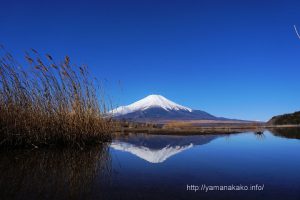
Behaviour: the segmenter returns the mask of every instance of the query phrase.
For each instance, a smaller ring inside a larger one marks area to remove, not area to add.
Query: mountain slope
[[[177,110],[182,110],[190,112],[192,111],[192,109],[182,106],[171,101],[160,95],[150,95],[138,101],[127,106],[121,106],[111,111],[115,116],[123,115],[131,113],[138,111],[142,111],[146,110],[150,108],[160,108],[166,111]]]
[[[300,124],[300,111],[296,112],[288,114],[281,115],[272,117],[272,118],[268,123],[268,124],[279,125],[285,125]]]
[[[128,106],[122,106],[110,111],[114,118],[119,119],[129,119],[135,121],[147,121],[152,120],[150,121],[165,120],[221,120],[225,118],[219,118],[212,115],[206,112],[199,110],[194,110],[190,108],[183,106],[171,101],[160,95],[150,95]]]

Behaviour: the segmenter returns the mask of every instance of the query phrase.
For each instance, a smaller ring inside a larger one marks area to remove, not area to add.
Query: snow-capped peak
[[[123,115],[137,111],[141,111],[145,110],[149,108],[154,108],[156,107],[161,108],[167,111],[176,110],[174,111],[183,110],[190,112],[192,112],[192,109],[183,106],[175,103],[160,95],[156,95],[152,94],[154,95],[150,95],[138,101],[127,106],[121,106],[109,112],[111,113],[115,116]]]

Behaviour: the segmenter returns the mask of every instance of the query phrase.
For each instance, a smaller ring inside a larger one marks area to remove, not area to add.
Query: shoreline
[[[82,150],[87,148],[105,144],[110,141],[117,137],[121,136],[125,136],[133,134],[160,135],[180,136],[199,135],[226,135],[237,134],[247,132],[252,132],[261,135],[264,131],[268,130],[293,129],[300,129],[300,125],[234,125],[230,126],[222,126],[186,127],[177,127],[169,128],[139,127],[128,127],[113,131],[110,136],[110,140],[103,141],[103,139],[95,140],[91,143],[86,144],[81,146],[81,145],[77,143],[72,145],[67,145],[64,143],[32,144],[30,145],[27,144],[13,145],[0,145],[0,151],[4,149],[14,149],[18,150],[27,149],[62,149],[66,147],[69,148],[81,149]]]
[[[118,130],[114,133],[118,135],[121,134],[128,134],[132,133],[136,134],[141,133],[147,134],[166,135],[198,135],[219,134],[230,134],[246,132],[254,132],[261,133],[266,130],[268,129],[293,128],[300,128],[300,125],[269,125],[253,126],[249,126],[245,125],[243,126],[225,126],[215,127],[217,126],[212,127],[208,126],[204,127],[187,127],[165,128],[123,128],[120,130]]]

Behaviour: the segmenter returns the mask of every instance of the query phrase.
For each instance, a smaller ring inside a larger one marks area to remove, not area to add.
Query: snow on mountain
[[[131,113],[138,111],[142,111],[146,110],[150,108],[161,108],[166,111],[185,111],[192,112],[192,109],[178,104],[172,101],[171,101],[164,97],[160,95],[150,95],[138,101],[127,106],[121,106],[109,112],[112,113],[114,117],[115,116],[123,115]]]

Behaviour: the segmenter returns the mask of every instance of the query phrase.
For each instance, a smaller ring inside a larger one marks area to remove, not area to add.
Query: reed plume
[[[25,64],[19,64],[13,56],[2,48],[0,63],[0,146],[32,146],[36,147],[46,145],[75,145],[81,147],[87,144],[109,140],[110,134],[114,129],[114,123],[106,114],[107,106],[99,90],[99,86],[90,75],[87,66],[75,66],[67,55],[63,61],[56,62],[51,55],[41,56],[37,51],[33,49],[25,55]]]

